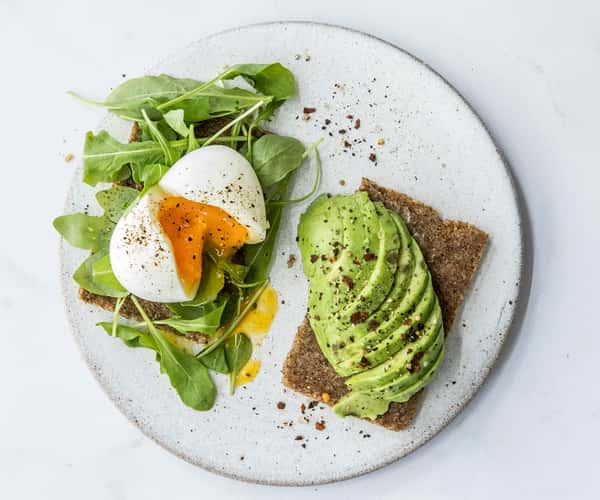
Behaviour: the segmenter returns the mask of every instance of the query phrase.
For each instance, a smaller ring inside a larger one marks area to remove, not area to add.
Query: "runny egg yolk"
[[[233,255],[248,239],[248,230],[222,209],[211,205],[191,201],[182,197],[167,197],[160,204],[158,210],[158,220],[162,230],[170,241],[178,274],[184,287],[188,291],[193,289],[199,283],[202,273],[202,253],[212,249],[221,257],[227,258]]]

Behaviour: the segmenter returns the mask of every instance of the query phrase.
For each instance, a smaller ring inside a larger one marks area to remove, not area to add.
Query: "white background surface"
[[[596,376],[600,343],[596,315],[596,288],[600,279],[598,221],[600,78],[600,8],[597,2],[498,1],[402,2],[305,1],[298,3],[275,1],[234,2],[167,1],[33,2],[3,0],[0,6],[1,88],[3,188],[0,198],[0,330],[2,337],[0,433],[0,485],[5,498],[147,498],[337,498],[417,498],[421,499],[534,498],[599,498],[596,476],[600,466],[600,394]],[[57,242],[50,220],[61,212],[72,166],[61,159],[68,152],[79,154],[83,133],[97,124],[104,112],[75,103],[63,93],[70,87],[98,97],[126,76],[138,75],[153,63],[203,35],[240,24],[279,19],[308,19],[345,25],[375,34],[409,50],[444,75],[475,107],[506,154],[527,202],[529,256],[533,271],[530,299],[495,370],[477,397],[455,421],[435,439],[403,461],[364,477],[335,485],[289,490],[249,485],[214,476],[177,459],[144,437],[115,409],[88,372],[68,332],[58,285]]]

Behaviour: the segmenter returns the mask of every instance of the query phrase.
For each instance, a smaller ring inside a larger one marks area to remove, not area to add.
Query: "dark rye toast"
[[[419,244],[430,270],[442,311],[446,334],[450,331],[457,311],[463,301],[484,253],[489,236],[473,225],[459,221],[443,220],[434,209],[401,193],[381,187],[371,180],[363,178],[359,189],[366,192],[373,201],[382,201],[386,207],[399,213],[406,223],[413,236]],[[283,383],[291,389],[313,399],[321,400],[330,405],[335,404],[348,390],[343,378],[338,375],[322,353],[306,318],[298,329],[291,349],[283,366]],[[419,407],[422,391],[405,403],[391,403],[388,411],[373,422],[395,431],[405,429],[411,422]]]

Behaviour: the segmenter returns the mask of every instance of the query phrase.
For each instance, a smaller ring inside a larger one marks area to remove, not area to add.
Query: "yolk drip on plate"
[[[260,345],[265,335],[269,330],[278,308],[277,295],[276,291],[269,285],[263,292],[257,301],[254,308],[247,313],[234,331],[234,333],[242,332],[251,337],[256,345]]]
[[[254,380],[260,369],[261,364],[260,360],[253,359],[248,362],[240,371],[237,376],[235,381],[235,385],[237,386],[246,384]]]
[[[161,228],[170,241],[173,251],[178,274],[186,290],[192,290],[200,280],[202,272],[202,253],[211,249],[215,249],[218,255],[227,258],[234,254],[247,241],[248,235],[247,229],[221,208],[188,200],[182,197],[167,197],[160,204],[158,211],[158,218]]]
[[[269,286],[264,291],[258,299],[255,308],[248,312],[233,333],[238,333],[242,332],[249,336],[255,345],[260,345],[271,326],[273,320],[278,308],[277,293],[273,288]],[[243,385],[252,381],[257,375],[261,366],[261,361],[256,359],[251,359],[240,371],[236,378],[236,385]]]

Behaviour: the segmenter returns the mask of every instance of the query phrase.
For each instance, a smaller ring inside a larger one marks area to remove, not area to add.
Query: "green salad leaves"
[[[320,165],[316,143],[307,149],[299,140],[264,131],[263,125],[283,103],[295,94],[295,79],[291,72],[279,63],[266,64],[242,64],[231,66],[207,82],[167,75],[145,76],[125,81],[112,91],[104,101],[93,101],[71,94],[81,100],[105,108],[118,117],[135,123],[134,141],[122,143],[105,131],[86,133],[83,151],[83,182],[91,186],[110,182],[112,187],[99,191],[96,196],[102,215],[79,213],[60,216],[54,220],[54,227],[70,245],[91,252],[73,275],[75,283],[92,294],[115,298],[116,303],[112,322],[98,323],[108,335],[120,339],[129,347],[142,347],[154,351],[162,373],[166,374],[183,402],[195,410],[206,410],[212,407],[217,393],[210,372],[229,375],[230,391],[234,391],[236,377],[252,356],[252,342],[248,336],[237,330],[243,318],[254,306],[268,284],[268,274],[283,210],[286,205],[303,201],[316,191],[320,177]],[[262,186],[270,228],[264,241],[258,244],[245,246],[230,259],[224,259],[212,251],[202,255],[202,282],[193,301],[166,304],[172,315],[158,319],[148,314],[143,301],[132,295],[119,283],[112,270],[109,250],[111,235],[120,218],[186,153],[213,143],[224,144],[245,155],[253,167]],[[313,190],[298,200],[288,200],[288,191],[293,176],[312,154],[315,158],[317,173]],[[141,323],[122,323],[119,313],[127,300],[129,312],[134,308]],[[177,339],[193,344],[195,349],[183,349]]]

